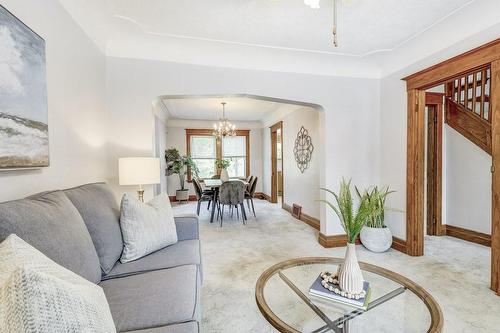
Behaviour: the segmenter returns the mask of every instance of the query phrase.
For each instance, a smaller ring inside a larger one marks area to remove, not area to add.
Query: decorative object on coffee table
[[[119,159],[119,185],[139,185],[138,196],[140,201],[144,202],[144,192],[143,185],[160,184],[160,161],[158,158],[144,157],[128,157]]]
[[[220,179],[224,182],[228,181],[229,179],[229,177],[227,169],[230,165],[230,161],[225,159],[217,159],[215,163],[217,169],[220,175]]]
[[[190,172],[194,173],[197,177],[198,169],[195,163],[189,155],[181,156],[179,152],[176,148],[170,148],[165,151],[165,157],[167,165],[167,176],[170,176],[176,174],[178,175],[181,188],[176,191],[176,200],[180,202],[181,201],[189,201],[189,190],[185,186],[185,178],[187,173]]]
[[[339,194],[324,188],[321,189],[333,195],[335,199],[335,204],[327,200],[320,200],[329,206],[337,215],[346,234],[348,239],[344,263],[340,266],[338,271],[339,285],[342,291],[349,294],[358,295],[363,291],[363,287],[364,279],[357,260],[355,242],[362,228],[370,217],[378,207],[374,201],[370,201],[367,193],[360,194],[356,187],[356,191],[358,194],[359,202],[357,208],[354,207],[354,200],[351,191],[351,181],[341,180]]]
[[[38,35],[2,6],[0,6],[0,68],[0,102],[0,170],[5,169],[37,168],[49,166],[49,144],[45,48],[45,41]]]
[[[303,173],[307,169],[312,158],[312,154],[314,150],[314,146],[313,146],[311,137],[309,135],[308,131],[302,126],[296,137],[294,149],[295,160],[299,169]]]
[[[439,305],[431,294],[410,279],[397,273],[375,265],[361,262],[359,264],[364,274],[370,282],[371,294],[366,311],[336,302],[328,301],[309,296],[311,282],[315,280],[320,272],[325,271],[335,272],[344,260],[340,258],[324,257],[306,257],[291,259],[277,263],[264,271],[258,279],[255,288],[255,297],[257,305],[262,315],[277,331],[290,333],[307,332],[386,332],[390,333],[411,332],[419,332],[438,333],[442,332],[444,321],[443,315]]]
[[[369,250],[373,252],[384,252],[390,248],[393,240],[391,230],[384,224],[386,205],[386,199],[389,194],[394,192],[389,189],[389,187],[384,187],[380,189],[377,187],[373,187],[372,189],[364,191],[368,194],[369,200],[373,201],[378,207],[373,212],[366,224],[362,229],[360,233],[360,238],[363,245]]]

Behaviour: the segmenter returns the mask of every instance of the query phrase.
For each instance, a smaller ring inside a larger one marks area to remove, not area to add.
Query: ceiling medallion
[[[307,169],[312,158],[312,154],[314,150],[314,146],[313,146],[311,137],[309,135],[307,130],[302,126],[300,130],[297,135],[295,142],[294,151],[295,159],[298,167],[302,174]]]
[[[228,121],[225,116],[225,108],[226,102],[222,102],[222,117],[219,122],[214,124],[213,126],[214,128],[213,135],[217,137],[218,138],[222,138],[228,136],[235,136],[236,134],[236,126]]]
[[[332,31],[333,37],[333,41],[334,47],[338,47],[338,40],[337,35],[338,37],[337,24],[337,15],[338,11],[337,6],[337,0],[333,0],[333,27]],[[304,0],[304,4],[314,9],[319,9],[320,5],[319,4],[320,0]]]

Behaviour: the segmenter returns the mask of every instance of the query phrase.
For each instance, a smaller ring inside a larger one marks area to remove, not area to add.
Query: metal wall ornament
[[[314,146],[313,146],[311,137],[309,135],[308,131],[302,126],[300,130],[297,135],[295,142],[294,151],[295,159],[298,167],[302,174],[307,169],[312,158],[312,154],[314,150]]]

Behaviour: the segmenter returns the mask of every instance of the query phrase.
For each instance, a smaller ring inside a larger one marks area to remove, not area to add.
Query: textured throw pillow
[[[172,210],[168,196],[164,192],[147,203],[143,203],[131,195],[127,194],[124,195],[121,202],[121,215],[120,222],[124,243],[124,247],[120,261],[123,263],[138,259],[148,254],[161,249],[177,242],[177,234]]]
[[[116,332],[110,310],[102,288],[92,283],[69,270],[57,264],[17,236],[13,234],[5,239],[0,245],[0,332],[18,333],[59,332]]]

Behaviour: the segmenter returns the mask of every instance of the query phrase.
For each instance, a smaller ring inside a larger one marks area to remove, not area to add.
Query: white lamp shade
[[[136,157],[119,158],[119,185],[139,185],[156,184],[160,183],[160,162],[159,158]]]

